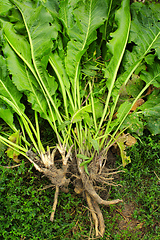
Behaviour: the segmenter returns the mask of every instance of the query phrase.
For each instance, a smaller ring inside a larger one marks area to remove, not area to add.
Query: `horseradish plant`
[[[20,1],[16,0],[2,0],[0,4],[1,47],[0,64],[0,116],[9,126],[14,133],[8,138],[1,132],[0,141],[8,146],[7,154],[15,159],[20,155],[24,156],[32,163],[36,169],[46,175],[56,187],[55,195],[51,220],[53,221],[59,190],[68,192],[68,186],[70,182],[74,185],[77,193],[83,193],[86,199],[95,223],[96,236],[103,236],[105,229],[103,217],[98,204],[110,205],[121,202],[123,200],[104,200],[98,192],[97,183],[105,190],[105,185],[114,185],[113,176],[119,171],[107,168],[107,154],[111,146],[118,144],[124,166],[130,161],[125,152],[126,131],[142,134],[144,125],[154,134],[160,133],[160,126],[158,120],[160,112],[160,97],[159,93],[160,81],[160,23],[158,17],[160,10],[159,4],[147,6],[141,3],[132,4],[130,15],[130,0],[124,0],[117,2],[110,0],[63,0],[59,1],[51,0]],[[53,138],[58,140],[55,146],[48,146],[46,150],[43,145],[46,139],[41,139],[41,132],[45,126],[39,125],[41,117],[50,124],[50,129],[53,133]],[[35,120],[31,121],[28,114],[28,105],[33,109]],[[29,102],[26,110],[24,98]]]

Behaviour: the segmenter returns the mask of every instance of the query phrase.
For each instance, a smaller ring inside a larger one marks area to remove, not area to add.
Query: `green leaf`
[[[83,107],[80,108],[73,116],[71,122],[75,123],[76,122],[80,121],[85,117],[84,114],[88,112],[92,112],[91,105],[90,103],[89,105],[87,105]]]
[[[77,158],[80,158],[85,160],[90,158],[82,154],[77,154]]]
[[[12,5],[9,0],[0,0],[0,15],[2,16],[6,16],[6,15],[8,12],[12,7]]]
[[[63,85],[60,86],[62,86],[66,87],[68,90],[70,87],[70,83],[64,67],[62,59],[61,59],[56,51],[55,52],[50,54],[50,62],[60,82],[60,84],[61,84],[62,81]]]
[[[155,134],[160,134],[160,91],[157,89],[155,89],[152,94],[150,94],[147,101],[141,106],[140,107],[140,111],[141,109],[143,116],[144,114],[144,120],[146,121],[146,125],[148,129],[149,129],[152,134],[157,135]]]
[[[72,98],[70,92],[70,83],[64,67],[62,59],[61,59],[56,51],[53,53],[55,54],[51,53],[50,56],[49,61],[59,81],[59,83],[61,87],[60,92],[61,90],[63,98],[65,111],[66,112],[66,116],[68,119],[68,108],[72,107],[72,113],[74,110],[74,106]],[[67,94],[68,95],[70,103],[69,105],[67,99]]]
[[[80,62],[82,57],[86,51],[89,45],[97,38],[97,34],[96,29],[103,24],[107,17],[108,4],[107,6],[108,1],[102,0],[86,0],[82,1],[79,1],[75,3],[75,1],[65,1],[65,5],[62,5],[65,9],[62,16],[65,20],[67,32],[70,39],[67,45],[67,55],[65,59],[65,67],[71,83],[72,85],[72,92],[74,100],[75,109],[80,108],[81,104],[79,94],[79,84]],[[73,7],[74,4],[74,9]]]
[[[86,161],[85,161],[80,164],[80,167],[84,166],[88,166],[86,165],[91,162],[91,159],[90,159]]]
[[[128,164],[132,162],[131,161],[130,156],[127,156],[126,154],[124,140],[120,138],[117,140],[118,147],[119,147],[122,160],[123,167],[124,167]]]
[[[17,6],[21,13],[23,18],[24,23],[28,32],[30,44],[31,44],[31,53],[38,68],[40,68],[40,63],[46,66],[48,62],[49,55],[51,51],[52,45],[52,39],[56,39],[58,33],[52,24],[49,24],[52,22],[52,18],[48,11],[46,11],[44,7],[42,5],[36,8],[31,7],[26,3],[21,3],[15,0],[14,1],[15,5]]]
[[[21,3],[15,0],[14,2],[21,13],[26,31],[28,36],[18,35],[14,30],[12,24],[8,23],[4,23],[4,28],[5,36],[8,42],[12,49],[24,63],[20,66],[24,65],[26,73],[26,77],[34,79],[30,75],[32,74],[36,80],[37,84],[34,81],[33,85],[38,85],[38,87],[35,91],[34,87],[28,99],[33,102],[32,103],[37,111],[39,111],[43,117],[47,118],[45,111],[45,101],[47,102],[48,108],[49,122],[55,122],[56,117],[59,121],[62,121],[61,117],[58,110],[58,105],[56,105],[55,94],[56,89],[57,91],[57,84],[54,79],[54,77],[49,75],[46,69],[52,48],[52,39],[55,39],[57,36],[57,31],[51,23],[52,21],[52,17],[45,9],[42,5],[37,8],[32,7],[32,1],[30,6],[26,3]],[[40,103],[36,104],[37,98],[35,102],[36,94],[40,102],[42,101],[42,105],[40,107]],[[19,86],[20,82],[16,81],[14,82],[17,83],[17,89]],[[56,113],[57,114],[53,113],[53,107]],[[26,71],[26,66],[30,70]]]
[[[85,164],[84,167],[85,172],[89,175],[87,164]]]
[[[87,124],[89,128],[93,127],[93,120],[91,116],[88,114],[90,113],[84,112],[82,118],[84,120],[84,124],[85,122]]]
[[[131,28],[129,38],[129,42],[132,47],[132,51],[126,50],[123,60],[122,65],[125,71],[117,80],[116,85],[119,89],[121,87],[123,83],[126,84],[130,78],[132,74],[137,68],[141,63],[143,59],[147,56],[147,54],[151,53],[155,50],[158,57],[159,59],[160,57],[160,25],[159,18],[155,17],[155,15],[152,8],[152,11],[149,6],[139,4],[137,5],[132,4],[132,13],[133,19],[131,24]]]
[[[0,143],[0,157],[2,157],[4,153],[5,149],[6,151],[6,147],[1,141]]]
[[[20,116],[24,111],[25,107],[24,106],[20,101],[22,95],[16,88],[9,77],[5,78],[7,79],[0,80],[0,98],[14,110],[14,112],[18,112]]]
[[[28,97],[29,102],[32,103],[32,106],[34,110],[38,111],[41,115],[42,117],[47,118],[46,114],[47,110],[47,102],[46,102],[43,94],[40,90],[37,82],[34,76],[31,72],[27,67],[25,63],[18,57],[8,44],[7,43],[4,49],[4,52],[7,57],[7,62],[9,69],[11,75],[12,73],[12,79],[13,83],[17,86],[18,90],[25,93]],[[22,80],[23,78],[23,82]]]
[[[96,118],[97,119],[101,117],[103,112],[104,107],[102,103],[98,100],[95,98],[94,101],[95,114]]]
[[[154,62],[156,54],[148,54],[145,58],[146,63],[150,65],[152,65]]]
[[[91,143],[94,149],[99,153],[99,145],[97,140],[93,139],[91,139]]]
[[[83,119],[85,119],[85,122],[89,125],[87,126],[91,126],[93,123],[92,118],[88,115],[90,114],[87,114],[92,112],[92,108],[91,104],[89,104],[85,106],[80,108],[77,112],[73,115],[72,120],[73,123],[80,121]],[[99,100],[95,100],[94,106],[95,108],[95,113],[97,120],[100,116],[101,117],[103,110],[103,104],[100,103]]]
[[[92,156],[89,158],[84,155],[80,154],[77,155],[80,155],[82,159],[89,159],[85,161],[83,161],[80,165],[80,167],[84,166],[84,168],[85,172],[89,175],[88,169],[87,165],[92,161],[94,155],[93,153],[93,156]]]
[[[121,128],[119,129],[124,130],[122,129],[127,128],[127,131],[135,133],[139,135],[143,135],[144,124],[143,123],[141,114],[137,113],[138,112],[134,112],[130,114],[126,117],[126,118],[121,126]]]
[[[48,104],[50,114],[52,117],[52,121],[55,122],[55,116],[51,107],[52,104],[59,122],[62,122],[62,119],[56,105],[56,101],[52,97],[57,88],[56,82],[53,86],[53,79],[50,78],[46,70],[49,58],[53,45],[52,40],[57,38],[58,34],[58,31],[52,23],[53,19],[49,12],[41,5],[35,8],[31,7],[26,3],[21,3],[15,0],[14,2],[18,8],[22,15],[23,19],[27,32],[30,46],[31,58],[34,68],[32,72],[36,72],[34,75],[43,92],[45,98]]]
[[[9,110],[6,105],[3,103],[2,105],[0,102],[0,118],[1,118],[9,125],[12,130],[16,130],[16,128],[13,122],[14,121],[13,114],[13,113],[10,108]]]
[[[42,3],[48,10],[52,15],[52,16],[57,17],[58,16],[59,6],[59,2],[56,0],[45,0],[43,1],[42,2]]]
[[[26,28],[28,34],[29,42],[26,40],[26,36],[19,35],[15,33],[12,24],[8,23],[4,23],[4,31],[7,39],[9,43],[18,56],[22,59],[29,68],[33,74],[39,74],[39,76],[44,73],[43,71],[46,67],[48,63],[49,55],[51,51],[52,47],[52,39],[57,37],[57,32],[52,25],[50,27],[49,23],[52,22],[52,18],[48,12],[41,6],[35,9],[24,4],[16,1],[14,1],[21,13],[23,18],[24,24]],[[52,87],[49,78],[45,79],[43,75],[43,80],[48,88],[49,93],[53,88],[53,85]],[[35,71],[34,69],[35,66]]]
[[[31,59],[31,51],[30,46],[28,42],[24,36],[22,35],[16,34],[12,24],[8,22],[4,23],[3,24],[3,28],[5,36],[8,42],[12,48],[16,53],[27,65],[32,71],[33,69],[33,67]]]
[[[18,158],[19,154],[20,156],[19,152],[18,152],[15,150],[11,148],[8,148],[6,152],[8,157],[14,159],[12,160],[18,163],[20,160]],[[18,131],[14,133],[9,137],[9,141],[14,142],[12,143],[16,143],[15,144],[20,146],[21,145],[21,141],[20,132],[18,129]]]
[[[147,67],[147,71],[142,71],[140,75],[140,78],[145,82],[147,83],[145,84],[151,84],[157,88],[159,88],[160,86],[160,61],[155,62],[157,61],[155,61],[153,65]]]
[[[132,105],[131,104],[129,101],[125,101],[127,102],[122,103],[118,109],[116,116],[117,118],[111,122],[110,127],[110,131],[112,131],[114,127],[119,126],[119,128],[125,119],[130,110]]]
[[[12,109],[8,104],[1,100],[0,101],[0,118],[2,118],[11,128],[11,129],[15,131],[16,129],[16,128],[13,122],[13,115],[14,111]],[[0,89],[0,95],[4,96],[8,98],[9,97],[6,91],[7,89],[5,90],[5,85],[3,85],[3,81],[5,83],[8,78],[8,73],[7,68],[6,61],[1,55],[0,58],[0,81],[2,81],[2,83]],[[15,89],[17,94],[20,98],[17,99],[17,101],[19,101],[21,97],[21,96],[15,87],[9,79],[9,83],[10,82],[12,87],[10,89],[13,87],[13,94]],[[9,99],[12,101],[12,98]],[[8,80],[7,83],[6,85],[8,84]],[[8,86],[6,86],[6,87],[10,87]]]
[[[115,32],[111,33],[112,38],[107,45],[109,50],[109,52],[112,56],[110,61],[108,65],[107,61],[106,64],[105,62],[106,68],[104,69],[105,73],[105,77],[107,78],[106,83],[108,90],[107,98],[105,103],[105,107],[99,125],[98,130],[96,134],[97,135],[102,125],[107,113],[109,109],[109,103],[113,92],[112,92],[115,85],[115,83],[117,75],[124,53],[128,39],[131,19],[130,18],[130,5],[129,0],[123,0],[121,4],[121,7],[116,11],[115,15],[115,19],[117,26],[117,28]],[[106,129],[107,134],[110,127],[110,123],[112,119],[112,116],[110,116],[110,120]],[[116,102],[116,101],[113,97],[113,101]],[[114,113],[114,109],[113,108],[112,114]],[[112,107],[115,108],[115,105]],[[117,95],[116,93],[116,97],[117,99]]]
[[[58,128],[60,131],[65,129],[65,127],[69,125],[70,123],[71,125],[71,121],[67,120],[65,121],[60,125],[59,126]]]
[[[85,160],[85,159],[89,159],[85,161],[84,161],[79,165],[82,166],[86,165],[92,161],[94,154],[89,158],[86,156],[81,154],[77,154],[81,156],[81,158]]]
[[[129,5],[129,1],[127,0],[123,0],[121,6],[121,8],[117,11],[116,12],[115,16],[115,20],[117,24],[117,28],[118,27],[116,31],[110,34],[112,39],[111,39],[107,45],[109,49],[109,51],[112,55],[111,61],[110,62],[106,64],[105,75],[108,78],[106,82],[107,86],[110,92],[112,90],[117,74],[126,46],[128,39],[130,27],[130,18]]]
[[[127,101],[122,104],[120,106],[117,112],[118,112],[117,115],[117,119],[119,123],[121,122],[126,114],[129,113],[131,107],[131,103],[128,101]]]
[[[143,82],[138,75],[134,74],[133,73],[132,77],[128,82],[126,86],[127,94],[128,95],[132,96],[132,97],[136,98],[138,94],[139,94],[142,89],[144,84]],[[120,93],[122,95],[123,93],[124,92]]]
[[[75,20],[76,23],[72,26],[67,26],[70,39],[71,39],[67,47],[66,67],[67,71],[68,74],[71,79],[74,79],[81,58],[87,48],[97,37],[96,29],[103,24],[107,17],[107,12],[108,8],[107,1],[101,0],[92,0],[88,1],[82,1],[78,3],[76,8],[73,11],[73,16]]]

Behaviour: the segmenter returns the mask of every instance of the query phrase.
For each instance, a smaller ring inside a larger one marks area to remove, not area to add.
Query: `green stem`
[[[45,150],[40,139],[40,133],[38,119],[38,115],[36,111],[35,112],[35,120],[36,126],[37,138],[38,146],[41,152],[45,153]]]
[[[77,104],[77,93],[78,95],[79,96],[79,91],[78,93],[77,86],[79,90],[79,85],[78,76],[79,68],[80,60],[78,64],[77,62],[77,64],[75,72],[74,82],[73,93],[74,99],[75,111],[79,106],[80,108],[80,106],[79,100],[78,102]],[[79,98],[78,96],[78,100],[80,99]]]
[[[18,149],[22,151],[23,153],[23,155],[29,150],[25,148],[20,146],[5,138],[1,136],[0,137],[0,141],[6,145],[13,148],[15,151],[18,151]]]
[[[60,84],[61,85],[61,89],[63,97],[65,109],[67,118],[69,118],[68,111],[68,107],[67,100],[66,91],[68,96],[68,97],[73,110],[74,110],[74,105],[73,100],[71,94],[69,90],[65,85],[63,81],[63,77],[66,78],[68,77],[64,76],[62,75],[64,74],[60,74],[60,71],[58,67],[58,63],[56,63],[56,61],[53,54],[52,54],[49,59],[49,61],[57,76]]]
[[[94,123],[95,129],[97,132],[97,127],[96,116],[95,112],[94,101],[92,91],[92,86],[90,81],[89,83],[89,88],[91,97],[92,111]]]
[[[107,133],[110,126],[110,124],[112,120],[115,109],[119,98],[119,96],[118,94],[115,100],[114,104],[111,109],[111,112],[109,116],[109,121],[108,121],[106,129],[104,135],[105,136],[102,140],[100,146],[100,150],[103,146],[104,142],[106,139]]]
[[[23,138],[22,138],[25,144],[26,149],[28,149],[28,147],[30,144],[29,143],[27,144],[26,136],[24,127],[22,123],[21,119],[18,115],[17,117],[22,131],[22,134]]]

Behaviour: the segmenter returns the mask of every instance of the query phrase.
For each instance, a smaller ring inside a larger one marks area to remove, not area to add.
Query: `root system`
[[[111,200],[106,199],[108,187],[106,186],[119,186],[113,181],[115,175],[119,173],[118,169],[109,169],[107,165],[110,159],[109,154],[103,155],[102,154],[96,155],[88,166],[88,173],[85,171],[84,166],[81,166],[82,159],[76,157],[76,152],[73,157],[72,151],[73,145],[66,154],[66,149],[61,146],[57,146],[51,153],[50,150],[44,154],[39,157],[35,155],[31,149],[27,153],[27,155],[37,170],[43,173],[46,177],[50,179],[51,183],[55,186],[55,192],[53,205],[50,220],[53,221],[58,199],[59,192],[60,190],[66,193],[69,191],[68,187],[70,182],[74,187],[74,191],[78,194],[82,194],[86,201],[88,205],[95,227],[95,233],[96,237],[103,237],[105,230],[104,218],[99,206],[102,204],[108,206],[112,204],[117,204],[123,201],[119,199]]]

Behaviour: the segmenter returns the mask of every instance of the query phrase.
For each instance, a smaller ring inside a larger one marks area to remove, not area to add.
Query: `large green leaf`
[[[116,119],[111,122],[110,125],[109,127],[108,125],[108,133],[112,132],[114,129],[115,131],[115,129],[120,127],[123,121],[124,121],[130,110],[132,105],[131,104],[129,101],[125,101],[127,102],[122,103],[118,109],[118,111],[116,115]]]
[[[9,77],[9,72],[8,74],[6,61],[1,55],[0,57],[0,118],[1,118],[14,130],[16,130],[16,128],[13,122],[13,116],[14,112],[16,112],[20,115],[22,115],[24,111],[25,107],[24,106],[20,101],[21,101],[22,95],[17,89]]]
[[[133,18],[131,26],[131,29],[129,37],[129,42],[132,47],[132,49],[130,50],[126,50],[122,64],[125,70],[124,74],[121,74],[117,81],[116,85],[119,89],[121,87],[123,83],[126,84],[134,71],[135,71],[145,57],[145,56],[149,54],[153,57],[154,50],[159,59],[160,57],[160,25],[159,18],[155,16],[154,11],[158,11],[160,14],[160,6],[158,3],[156,9],[152,10],[147,6],[138,4],[133,4],[132,7],[132,14]]]
[[[52,45],[52,39],[56,39],[57,35],[57,31],[51,23],[52,23],[52,18],[48,11],[46,11],[44,7],[42,5],[36,8],[35,8],[28,6],[28,4],[24,2],[22,3],[15,0],[14,1],[14,2],[20,11],[22,15],[24,22],[25,25],[28,32],[29,41],[31,49],[32,58],[37,64],[38,66],[39,60],[45,67],[48,62],[48,58],[51,51]]]
[[[139,135],[143,135],[144,126],[144,122],[141,120],[143,119],[141,114],[138,113],[138,112],[134,112],[130,114],[128,114],[128,115],[121,126],[121,128],[119,129],[124,130],[122,129],[127,128],[127,132],[128,131],[132,133],[135,133]]]
[[[111,60],[108,65],[106,62],[106,66],[104,70],[105,72],[105,76],[107,79],[106,83],[108,90],[108,92],[104,110],[102,116],[98,129],[97,133],[97,135],[103,123],[105,117],[109,108],[109,104],[113,88],[114,88],[115,83],[118,72],[125,50],[128,39],[130,27],[130,23],[131,21],[130,16],[129,1],[127,0],[123,0],[121,4],[121,6],[115,14],[115,20],[117,24],[117,28],[115,32],[111,33],[112,38],[107,45],[108,45],[109,51],[112,56]],[[110,121],[108,124],[106,130],[106,134],[110,126],[110,125],[116,104],[112,106],[112,110],[110,116]]]
[[[30,55],[32,56],[29,56],[30,60],[32,59],[34,67],[37,73],[41,80],[41,74],[43,74],[43,70],[46,69],[48,63],[49,55],[51,51],[52,47],[52,39],[56,39],[57,35],[57,31],[51,23],[52,23],[52,18],[51,16],[45,9],[42,5],[36,8],[29,7],[27,4],[18,2],[19,1],[14,1],[14,2],[20,11],[22,15],[23,19],[28,35],[30,47]],[[51,87],[52,80],[51,82],[42,75],[43,81],[49,92],[53,88],[53,84]]]
[[[60,3],[59,15],[59,18],[62,22],[63,26],[64,26],[67,33],[69,36],[69,29],[71,29],[73,27],[74,23],[73,14],[73,10],[74,6],[73,5],[73,1],[71,0],[72,1],[66,0],[62,1]],[[75,6],[77,4],[77,0],[75,1],[74,2]]]
[[[90,44],[97,38],[97,34],[96,29],[103,24],[107,17],[108,5],[108,1],[100,0],[92,0],[90,1],[78,1],[75,5],[75,1],[64,1],[63,6],[61,6],[61,11],[62,15],[58,16],[66,23],[66,27],[70,40],[67,46],[67,55],[65,60],[65,64],[66,70],[72,84],[75,104],[75,107],[80,107],[80,99],[77,99],[77,96],[79,96],[79,79],[80,63],[82,56],[85,52]],[[74,3],[74,9],[72,7]]]
[[[110,34],[112,39],[111,39],[107,45],[109,49],[109,51],[112,55],[111,61],[110,61],[108,65],[106,62],[106,66],[105,73],[106,77],[108,78],[106,83],[109,90],[109,91],[113,91],[112,90],[117,74],[126,46],[128,39],[130,27],[130,18],[129,5],[129,1],[127,0],[123,0],[122,3],[121,8],[116,12],[115,16],[115,20],[117,24],[117,30],[114,32]]]
[[[73,27],[72,25],[67,26],[70,39],[71,39],[69,43],[68,44],[67,49],[66,66],[67,72],[70,78],[74,80],[76,74],[78,74],[78,69],[80,61],[80,60],[82,56],[86,50],[89,44],[91,44],[97,37],[96,29],[103,24],[107,17],[108,6],[107,5],[107,1],[101,0],[94,0],[89,1],[79,2],[73,12],[73,17],[76,22]]]
[[[22,15],[23,19],[28,35],[31,52],[32,61],[38,78],[37,80],[40,86],[47,101],[53,121],[55,122],[55,117],[50,105],[52,105],[54,109],[59,122],[61,123],[62,119],[59,113],[58,108],[56,104],[55,95],[53,99],[52,96],[56,89],[57,85],[53,83],[53,78],[49,77],[48,73],[47,73],[46,69],[51,51],[53,46],[52,39],[56,39],[58,32],[55,25],[51,25],[53,20],[52,17],[46,9],[41,5],[35,8],[31,7],[26,3],[21,3],[15,0],[14,2],[20,11]]]
[[[5,103],[3,102],[5,101],[0,100],[0,118],[2,118],[11,128],[15,130],[16,129],[13,122],[13,112],[11,108]],[[6,61],[1,55],[0,57],[0,81],[2,81],[8,77],[8,73],[7,68]],[[2,93],[1,91],[0,96]]]
[[[12,5],[9,0],[0,0],[0,15],[2,16],[6,16],[6,15],[8,12],[12,7]]]
[[[38,84],[36,84],[34,80],[34,86],[38,85],[39,90],[36,93],[39,98],[39,101],[44,98],[46,99],[49,109],[49,113],[52,117],[53,121],[55,121],[55,115],[53,112],[52,105],[56,113],[58,120],[61,121],[61,118],[56,104],[55,95],[52,99],[52,95],[54,95],[57,88],[57,85],[53,77],[50,76],[46,70],[50,53],[52,49],[52,39],[55,39],[57,36],[57,31],[53,25],[52,27],[52,18],[50,14],[45,9],[42,5],[37,8],[32,7],[32,2],[22,2],[14,1],[21,14],[23,19],[23,23],[26,29],[27,36],[21,35],[14,31],[13,24],[3,22],[3,27],[5,35],[8,42],[12,49],[24,63],[24,68],[26,64],[29,69],[27,77],[32,73]],[[23,83],[19,87],[20,81],[16,80],[16,74],[14,80],[17,85],[17,88],[22,87]],[[33,102],[33,95],[35,95],[35,91],[31,94],[29,99]],[[38,103],[37,105],[35,101],[36,110],[42,112],[42,109],[37,110]],[[39,89],[43,95],[44,96],[40,96]],[[18,66],[18,70],[20,65],[17,60]],[[21,62],[21,67],[23,65]]]
[[[16,54],[7,43],[4,49],[4,52],[7,57],[7,63],[9,70],[12,75],[12,79],[13,83],[17,86],[18,90],[26,94],[30,103],[32,103],[32,108],[37,111],[41,114],[41,116],[46,118],[47,112],[47,103],[41,90],[40,89],[38,84],[34,76],[26,65]]]
[[[68,108],[69,110],[69,112],[74,112],[74,105],[72,97],[70,91],[70,82],[67,75],[63,62],[63,61],[59,56],[57,52],[55,50],[55,52],[50,54],[50,56],[49,61],[59,81],[60,87],[61,87],[60,90],[62,93],[66,115],[67,119],[69,117],[68,112]],[[69,104],[67,100],[67,99],[67,95],[69,99]]]
[[[64,67],[62,59],[61,59],[56,51],[55,52],[50,54],[50,61],[51,65],[55,72],[59,80],[60,84],[62,83],[64,86],[62,87],[69,89],[70,87],[70,83]]]
[[[130,126],[129,128],[131,132],[135,132],[139,134],[140,136],[143,132],[143,122],[145,121],[147,125],[147,127],[151,132],[153,134],[159,134],[160,132],[160,127],[159,120],[160,116],[159,112],[160,108],[160,99],[159,90],[157,89],[158,90],[154,90],[152,94],[150,94],[148,100],[138,108],[137,106],[136,112],[133,113],[128,115],[125,120],[122,126],[121,127],[122,129],[126,127]],[[142,79],[146,84],[142,91],[143,93],[147,88],[151,84],[158,88],[160,87],[160,61],[156,61],[152,66],[147,66],[147,71],[143,71],[140,75],[140,79]],[[141,110],[139,113],[139,109]]]
[[[3,22],[3,32],[4,30],[5,37],[12,48],[16,53],[26,64],[32,71],[34,73],[32,61],[31,55],[31,51],[29,43],[26,38],[26,37],[22,35],[16,34],[16,31],[14,29],[13,24],[12,24],[8,22]]]
[[[157,135],[155,134],[160,134],[160,100],[160,91],[157,89],[153,91],[153,92],[149,97],[147,101],[139,108],[141,109],[143,116],[144,114],[144,120],[146,121],[147,127],[150,131],[152,134]],[[160,80],[160,77],[159,78]]]
[[[59,1],[55,0],[44,0],[46,1],[42,1],[42,3],[48,10],[52,15],[52,16],[57,17],[58,16],[59,8]]]
[[[22,112],[24,112],[24,105],[20,102],[22,95],[16,88],[13,83],[9,77],[6,77],[8,78],[1,80],[0,78],[0,98],[4,100],[7,104],[11,106],[15,112],[17,112],[21,115]]]
[[[145,84],[149,84],[150,83],[157,88],[160,88],[160,61],[155,61],[151,66],[147,66],[147,71],[142,71],[140,75],[140,78],[145,82],[147,83]]]

